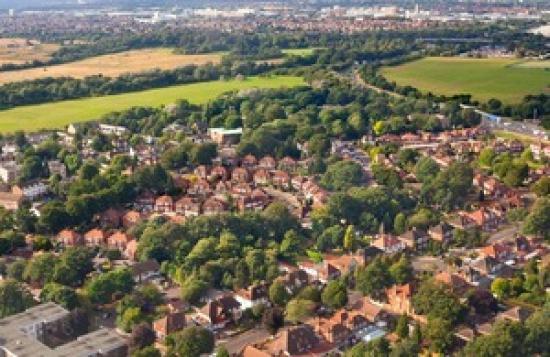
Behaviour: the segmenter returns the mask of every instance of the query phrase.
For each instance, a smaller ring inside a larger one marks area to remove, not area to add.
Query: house
[[[242,167],[249,169],[254,169],[257,165],[257,160],[255,156],[251,154],[245,155],[241,162]]]
[[[376,239],[371,243],[371,245],[389,254],[397,253],[403,251],[406,247],[404,243],[396,237],[390,234],[381,233],[377,235]]]
[[[467,292],[470,286],[460,275],[452,273],[446,272],[440,272],[434,276],[435,281],[439,282],[449,287],[452,292],[460,296]]]
[[[109,227],[116,228],[120,227],[120,226],[122,222],[122,218],[124,214],[123,210],[112,208],[110,208],[100,214],[99,217],[100,224],[105,227]]]
[[[128,244],[132,239],[129,235],[120,231],[118,231],[110,235],[107,239],[107,244],[109,248],[114,249],[118,249],[121,251],[125,251]]]
[[[184,312],[169,312],[167,315],[153,322],[153,329],[157,338],[157,340],[162,342],[167,336],[171,334],[179,331],[185,328],[186,324],[186,318]]]
[[[139,212],[134,210],[130,210],[123,215],[122,220],[123,228],[128,229],[142,222],[143,218],[142,219],[142,214]]]
[[[241,289],[235,293],[234,298],[238,301],[240,305],[242,310],[253,307],[260,304],[269,304],[268,293],[268,284],[263,282],[258,284],[254,284],[245,289]]]
[[[297,163],[296,160],[288,156],[285,156],[284,158],[280,160],[279,165],[279,169],[284,171],[291,172],[295,171],[297,167]]]
[[[33,201],[40,197],[41,197],[47,194],[49,190],[49,188],[47,184],[41,181],[33,181],[35,182],[30,182],[23,185],[14,185],[12,188],[12,193],[17,195],[21,195],[25,200]]]
[[[259,189],[255,189],[248,195],[242,196],[238,198],[237,204],[237,208],[242,212],[249,210],[254,211],[260,211],[264,209],[269,203],[269,197],[266,193]]]
[[[276,169],[277,164],[275,159],[271,156],[264,156],[266,157],[261,158],[258,163],[258,167],[261,168],[265,169],[270,171]]]
[[[175,210],[176,214],[185,216],[186,217],[192,217],[200,215],[200,203],[196,200],[188,196],[186,196],[181,198],[176,202],[175,206]]]
[[[232,170],[231,178],[232,182],[239,183],[245,183],[249,181],[250,181],[250,175],[247,169],[243,167],[237,167]]]
[[[211,128],[207,130],[212,141],[216,143],[221,146],[232,145],[238,144],[241,138],[243,132],[242,128],[231,129],[219,128]]]
[[[298,291],[304,287],[309,284],[309,276],[307,272],[301,269],[294,269],[287,272],[284,276],[280,278],[284,283],[286,288],[290,293],[294,293]]]
[[[162,214],[173,213],[174,211],[174,202],[172,197],[167,195],[164,195],[159,197],[155,200],[155,204],[154,208],[155,212]]]
[[[128,129],[122,126],[111,125],[105,124],[99,124],[99,130],[102,134],[107,135],[111,135],[122,136],[130,132]]]
[[[208,178],[208,169],[205,165],[201,165],[197,167],[196,167],[193,172],[197,177],[204,180]]]
[[[413,293],[413,289],[411,284],[405,284],[403,285],[394,285],[386,290],[386,295],[387,303],[385,304],[385,308],[390,311],[394,313],[401,314],[405,314],[409,315],[413,313],[412,298]]]
[[[276,187],[285,190],[290,188],[290,177],[288,173],[284,171],[278,170],[277,170],[273,173],[272,180],[272,185]]]
[[[361,302],[360,310],[369,321],[375,324],[382,326],[386,324],[385,320],[387,316],[382,307],[378,304],[373,303],[368,297],[364,297]]]
[[[69,247],[72,246],[80,245],[82,241],[82,237],[80,234],[73,230],[67,229],[65,229],[58,233],[58,234],[56,238],[58,242],[65,246]]]
[[[276,338],[268,343],[265,348],[271,356],[289,356],[306,354],[319,345],[320,341],[311,325],[305,324],[300,325],[287,328],[280,333]]]
[[[21,205],[23,200],[23,196],[9,192],[0,192],[0,206],[4,207],[7,210],[18,210]]]
[[[215,329],[224,328],[228,323],[233,322],[239,319],[241,314],[241,306],[238,300],[234,296],[227,294],[229,295],[223,295],[214,299],[209,300],[204,306],[197,311],[197,317],[205,321],[210,328]]]
[[[404,243],[407,248],[415,251],[419,250],[423,250],[427,248],[428,242],[428,234],[423,230],[413,227],[412,229],[399,236],[399,240]]]
[[[204,179],[199,179],[198,181],[192,184],[191,185],[188,190],[188,194],[194,196],[206,196],[212,193],[212,190],[210,186],[209,182]]]
[[[443,245],[449,244],[452,239],[453,233],[453,227],[447,223],[445,222],[439,224],[428,229],[428,234],[429,238],[435,241],[439,242]]]
[[[14,161],[7,161],[9,162],[4,162],[0,163],[0,177],[4,183],[8,183],[12,182],[20,175],[21,169],[21,165],[18,164]]]
[[[86,246],[91,247],[101,246],[105,245],[106,241],[106,235],[104,231],[96,228],[97,229],[92,229],[85,233],[84,236],[84,242]]]
[[[213,198],[209,198],[204,202],[202,206],[202,210],[204,215],[209,216],[220,214],[224,212],[228,209],[227,204],[217,199]]]
[[[134,261],[138,260],[137,259],[137,252],[138,244],[137,240],[133,239],[131,239],[126,245],[126,247],[122,253],[122,254],[125,258]]]
[[[160,275],[160,266],[156,260],[151,259],[146,261],[134,263],[131,267],[132,275],[136,283],[141,283],[146,281],[151,278]]]
[[[59,175],[64,180],[67,176],[67,170],[65,164],[58,160],[49,160],[47,164],[50,176],[57,175]]]
[[[134,207],[138,210],[148,212],[153,210],[154,209],[155,199],[154,195],[150,192],[149,191],[145,191],[135,199]]]
[[[511,249],[508,245],[501,243],[495,243],[481,248],[481,253],[483,256],[490,257],[498,261],[502,262],[507,260],[512,257],[512,253]]]
[[[254,172],[253,177],[253,181],[256,186],[265,186],[269,184],[271,180],[271,177],[270,172],[264,169],[259,169]]]
[[[212,181],[219,180],[226,181],[228,177],[228,173],[226,168],[222,166],[216,166],[211,170],[209,178]]]
[[[525,308],[520,306],[516,306],[498,314],[496,317],[497,320],[506,320],[514,322],[524,323],[531,314],[531,313],[532,312]]]
[[[237,198],[251,195],[252,191],[252,187],[248,183],[242,182],[236,184],[232,187],[231,192],[232,196],[236,197]]]

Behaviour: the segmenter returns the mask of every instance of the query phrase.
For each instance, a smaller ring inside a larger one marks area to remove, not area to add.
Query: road
[[[218,346],[224,346],[230,354],[228,355],[238,354],[248,345],[263,341],[271,336],[268,331],[263,328],[254,328],[236,336],[230,337],[224,340],[219,340]]]
[[[495,243],[501,241],[510,241],[514,239],[516,235],[519,231],[519,227],[517,225],[513,225],[515,226],[508,227],[497,232],[491,235],[487,241],[489,243]]]

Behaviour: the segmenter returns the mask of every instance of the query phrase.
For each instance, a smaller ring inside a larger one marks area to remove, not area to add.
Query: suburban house
[[[165,316],[153,322],[153,329],[156,335],[158,341],[162,342],[169,335],[178,331],[182,330],[186,325],[186,321],[185,314],[182,310],[181,312],[170,312]]]
[[[238,320],[241,315],[241,306],[238,300],[231,294],[227,294],[214,299],[209,300],[204,306],[197,311],[197,316],[200,322],[205,321],[206,325],[213,329],[219,329],[224,327],[229,323]]]
[[[73,230],[67,229],[63,229],[65,230],[60,231],[57,236],[56,238],[58,243],[62,244],[64,246],[68,247],[73,246],[80,245],[82,241],[82,237],[80,234]]]
[[[269,286],[265,283],[261,283],[257,284],[254,284],[245,289],[240,290],[235,293],[234,298],[238,301],[240,305],[242,310],[253,307],[260,304],[269,304],[268,294],[268,290]]]
[[[132,275],[136,283],[141,283],[146,281],[151,278],[159,275],[160,271],[160,266],[156,260],[152,259],[146,261],[134,263],[131,267]]]

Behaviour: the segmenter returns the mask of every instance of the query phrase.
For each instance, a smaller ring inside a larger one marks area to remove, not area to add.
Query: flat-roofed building
[[[128,352],[126,341],[113,330],[103,328],[78,337],[72,341],[59,346],[51,347],[43,343],[48,334],[63,333],[71,312],[56,304],[51,302],[32,307],[20,313],[12,315],[0,320],[0,357],[32,357],[38,356],[53,357],[70,356],[97,357],[101,356],[110,357],[126,356]]]

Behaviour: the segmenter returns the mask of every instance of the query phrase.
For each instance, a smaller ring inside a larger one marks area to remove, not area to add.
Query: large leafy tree
[[[329,282],[322,292],[321,297],[323,304],[333,309],[337,309],[341,308],[345,306],[348,300],[347,292],[347,288],[345,284],[342,280],[334,280]]]
[[[392,279],[387,266],[380,258],[376,258],[374,261],[365,267],[360,267],[356,273],[356,288],[364,294],[379,299],[383,297],[384,293],[384,289],[392,284]]]
[[[2,318],[21,312],[34,305],[34,301],[30,292],[21,284],[14,281],[8,280],[0,283],[0,318]]]

